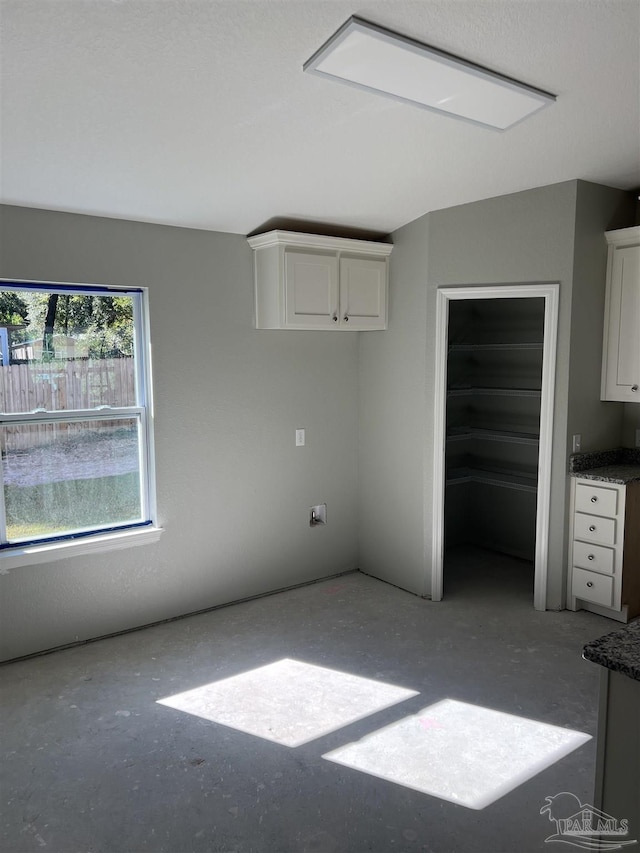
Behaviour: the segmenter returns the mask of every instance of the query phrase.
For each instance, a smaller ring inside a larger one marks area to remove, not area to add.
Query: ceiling
[[[384,235],[429,211],[576,177],[629,190],[640,186],[640,0],[390,0],[356,3],[328,0],[2,0],[2,199],[5,203],[245,234],[291,220]],[[558,95],[557,102],[503,134],[303,73],[302,64],[352,14]]]

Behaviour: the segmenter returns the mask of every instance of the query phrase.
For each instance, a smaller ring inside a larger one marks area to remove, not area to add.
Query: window
[[[0,442],[2,459],[0,469],[0,552],[38,552],[37,546],[65,545],[97,537],[102,544],[122,533],[153,527],[154,509],[148,324],[146,294],[143,290],[11,282],[0,284]]]

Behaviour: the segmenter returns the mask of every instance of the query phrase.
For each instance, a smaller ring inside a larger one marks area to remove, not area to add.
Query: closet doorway
[[[462,542],[508,554],[533,563],[533,603],[536,610],[546,610],[554,388],[558,315],[559,287],[558,283],[439,288],[437,292],[436,365],[433,484],[433,533],[431,583],[431,600],[439,601],[443,597],[445,553],[448,546]]]

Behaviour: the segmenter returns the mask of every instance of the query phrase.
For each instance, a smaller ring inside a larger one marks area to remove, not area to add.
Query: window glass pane
[[[13,424],[1,427],[3,480],[8,542],[15,542],[142,522],[142,508],[140,468],[140,431],[138,418],[84,421],[75,423]]]
[[[108,296],[83,292],[70,293],[50,291],[1,290],[0,295],[0,353],[2,357],[0,373],[0,412],[21,413],[42,409],[53,411],[96,408],[100,406],[122,407],[136,405],[134,357],[134,298],[130,295]]]

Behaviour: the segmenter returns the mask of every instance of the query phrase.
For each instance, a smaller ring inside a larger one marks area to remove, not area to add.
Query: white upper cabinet
[[[255,287],[255,315],[256,329],[306,329],[352,331],[381,330],[387,328],[388,259],[393,247],[389,244],[280,231],[273,231],[248,239],[254,251]]]
[[[348,257],[342,257],[340,261],[340,319],[343,324],[360,329],[385,329],[387,325],[386,318],[387,284],[387,261],[383,260]]]
[[[606,237],[609,244],[608,255],[605,310],[601,399],[640,403],[640,226],[607,232]]]
[[[284,293],[285,307],[284,316],[285,325],[290,328],[330,328],[337,320],[338,288],[338,259],[329,255],[312,254],[294,251],[286,251],[284,257],[285,288]]]

